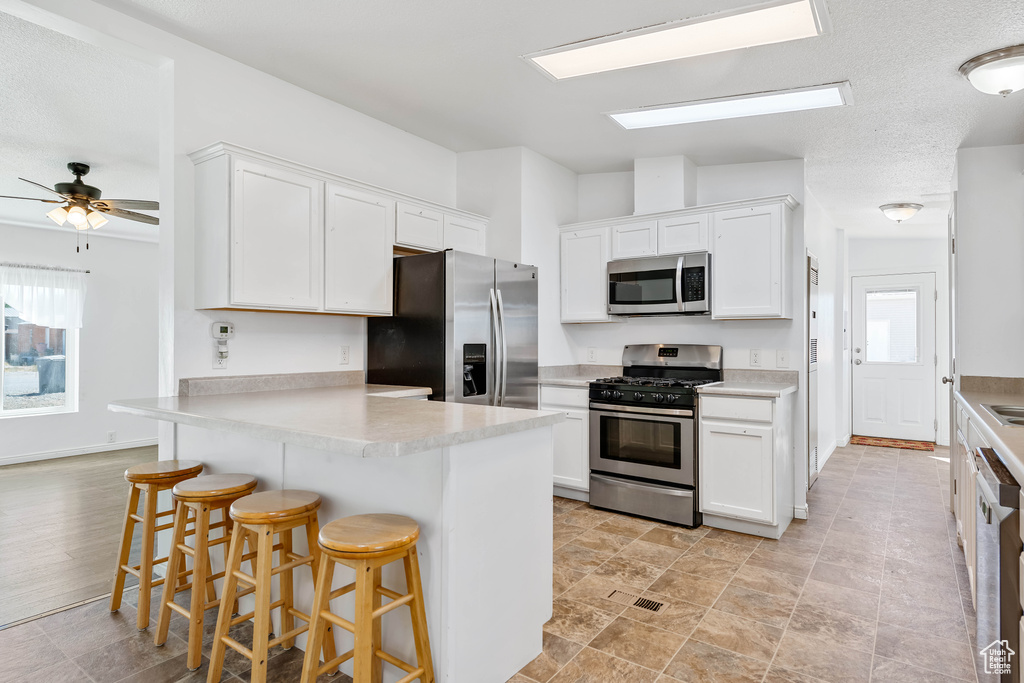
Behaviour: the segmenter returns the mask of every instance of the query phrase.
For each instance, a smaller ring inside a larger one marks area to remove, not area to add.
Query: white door
[[[858,435],[934,442],[937,428],[936,415],[935,273],[853,277],[853,432]]]
[[[395,202],[390,198],[340,185],[330,184],[327,191],[325,248],[325,309],[330,311],[390,315],[392,307],[393,257],[392,241],[394,232]]]
[[[770,524],[775,523],[774,490],[773,429],[771,425],[753,425],[702,420],[700,438],[700,508],[702,512]]]
[[[553,427],[554,453],[554,484],[581,490],[589,490],[589,456],[588,449],[589,415],[588,411],[572,410],[565,412],[566,420]]]

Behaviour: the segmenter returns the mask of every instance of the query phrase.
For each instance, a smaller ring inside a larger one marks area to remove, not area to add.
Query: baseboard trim
[[[800,506],[794,506],[794,519],[808,519],[809,510],[809,506],[805,504],[806,505]]]
[[[852,434],[849,434],[838,440],[837,447],[844,447],[848,446],[852,437]]]
[[[154,437],[149,439],[143,439],[106,444],[102,444],[72,449],[58,450],[0,457],[0,466],[18,464],[30,462],[62,458],[101,452],[151,446],[158,445],[158,439]]]
[[[558,485],[553,485],[553,494],[556,496],[589,503],[589,492]]]

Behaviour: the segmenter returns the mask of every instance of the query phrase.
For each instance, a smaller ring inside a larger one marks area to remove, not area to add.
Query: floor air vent
[[[656,601],[623,591],[613,590],[606,598],[610,601],[643,609],[656,613],[658,613],[664,609],[665,603]]]

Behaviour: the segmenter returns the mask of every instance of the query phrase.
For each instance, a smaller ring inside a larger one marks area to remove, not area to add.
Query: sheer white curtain
[[[82,327],[83,313],[86,291],[86,273],[6,265],[0,265],[0,296],[6,304],[16,309],[22,319],[38,326],[67,329],[78,329]]]

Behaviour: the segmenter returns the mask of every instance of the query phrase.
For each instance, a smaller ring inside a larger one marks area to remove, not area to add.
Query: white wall
[[[36,455],[60,456],[63,451],[86,452],[108,450],[107,431],[116,431],[118,443],[135,442],[153,443],[157,430],[155,422],[106,411],[110,400],[154,396],[157,389],[157,244],[105,237],[95,234],[90,237],[90,249],[75,253],[75,232],[0,225],[0,260],[13,262],[89,269],[83,327],[79,336],[79,410],[75,413],[0,418],[0,465],[31,459]]]
[[[939,361],[935,368],[936,414],[939,423],[937,435],[937,443],[948,446],[949,436],[949,390],[939,380],[949,369],[949,315],[947,242],[943,239],[852,239],[848,241],[849,274],[851,278],[860,275],[877,275],[928,272],[934,273],[938,298],[936,302],[935,346]],[[853,390],[848,380],[845,388],[848,393]]]
[[[634,215],[634,173],[630,171],[589,174],[578,175],[578,195],[577,220],[580,222]]]
[[[1024,377],[1024,355],[1019,352],[1024,334],[1024,270],[1021,266],[1024,242],[1024,145],[962,149],[957,154],[957,215],[958,301],[957,332],[959,343],[957,364],[959,376]]]
[[[520,261],[522,257],[522,243],[523,147],[510,147],[506,148],[460,153],[457,157],[457,208],[489,217],[487,236],[486,253],[490,256],[510,261]]]

